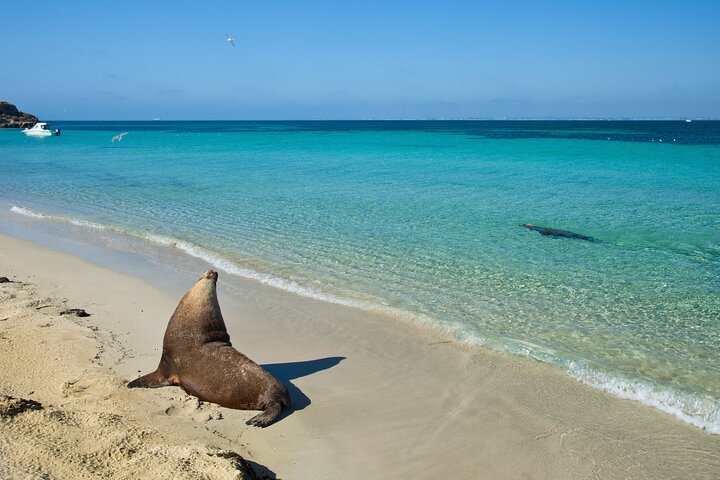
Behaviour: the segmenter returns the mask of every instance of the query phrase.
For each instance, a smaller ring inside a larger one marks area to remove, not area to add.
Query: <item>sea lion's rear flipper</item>
[[[278,401],[273,403],[269,404],[263,412],[263,413],[257,415],[246,421],[246,424],[252,426],[263,427],[267,426],[272,423],[279,414],[281,410],[282,406]]]
[[[128,388],[154,388],[166,386],[173,385],[173,384],[169,378],[160,372],[160,370],[157,370],[149,374],[143,376],[133,381],[128,384]]]

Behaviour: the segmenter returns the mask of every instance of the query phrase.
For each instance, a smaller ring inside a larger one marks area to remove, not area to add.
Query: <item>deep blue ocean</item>
[[[349,305],[428,325],[466,342],[550,362],[586,384],[660,408],[711,432],[720,433],[720,122],[648,121],[493,121],[163,122],[55,122],[63,135],[41,139],[27,138],[18,130],[0,130],[0,221],[19,220],[68,224],[88,235],[115,235],[178,248],[231,274],[252,278],[298,294]],[[519,226],[525,222],[592,236],[594,241],[549,237]],[[120,132],[129,132],[119,143],[110,140]]]

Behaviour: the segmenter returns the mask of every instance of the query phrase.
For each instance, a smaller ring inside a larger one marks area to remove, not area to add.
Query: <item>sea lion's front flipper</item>
[[[168,356],[164,350],[158,367],[154,372],[145,375],[129,383],[127,388],[155,388],[173,385],[177,385],[177,375],[173,375],[172,363],[168,360]]]
[[[173,385],[173,384],[169,378],[160,372],[160,370],[157,370],[149,374],[143,376],[133,381],[128,384],[128,388],[154,388],[166,386]]]
[[[282,406],[278,401],[273,403],[269,404],[263,412],[263,413],[257,415],[246,421],[246,424],[259,427],[263,427],[267,426],[272,423],[279,414],[281,410]]]

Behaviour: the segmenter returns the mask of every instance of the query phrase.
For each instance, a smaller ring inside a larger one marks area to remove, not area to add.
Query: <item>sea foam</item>
[[[714,434],[720,434],[720,404],[710,398],[687,394],[658,387],[642,382],[628,380],[592,369],[579,362],[567,362],[567,372],[582,383],[622,398],[636,401],[674,415],[681,420]]]
[[[9,210],[13,212],[28,217],[42,219],[47,217],[41,214],[20,206],[13,205]]]
[[[51,220],[64,223],[68,223],[77,226],[97,230],[105,230],[109,228],[104,225],[80,219],[55,215],[49,215],[37,212],[21,206],[13,205],[9,210],[13,212],[31,218]]]

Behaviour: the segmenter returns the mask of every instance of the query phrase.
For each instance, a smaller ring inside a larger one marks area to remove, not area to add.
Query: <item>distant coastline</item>
[[[71,119],[55,118],[47,121],[70,122],[199,122],[686,122],[689,118],[693,122],[715,122],[720,121],[720,117],[590,117],[565,118],[543,117],[516,118],[490,117],[447,118],[441,117],[439,118],[296,118],[265,119],[249,118],[227,119],[199,119],[177,118],[163,118],[159,120],[155,118],[109,119]]]
[[[37,117],[34,115],[20,111],[14,104],[6,101],[0,101],[0,128],[29,128],[39,121]]]

